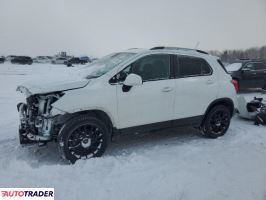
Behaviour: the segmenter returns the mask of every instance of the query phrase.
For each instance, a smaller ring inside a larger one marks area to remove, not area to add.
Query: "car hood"
[[[59,91],[63,91],[67,90],[76,89],[84,87],[88,84],[90,80],[81,78],[61,77],[56,77],[56,80],[46,79],[39,80],[41,79],[34,80],[18,85],[17,90],[26,95],[27,97],[36,94],[41,94],[54,92]]]
[[[232,63],[234,64],[230,64],[226,66],[226,70],[229,72],[233,72],[237,71],[242,67],[242,63]]]

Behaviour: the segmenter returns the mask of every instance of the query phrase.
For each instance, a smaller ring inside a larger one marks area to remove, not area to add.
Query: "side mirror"
[[[142,83],[142,79],[139,75],[135,74],[129,74],[126,78],[123,84],[123,85],[128,86],[137,86],[142,85],[143,81]]]

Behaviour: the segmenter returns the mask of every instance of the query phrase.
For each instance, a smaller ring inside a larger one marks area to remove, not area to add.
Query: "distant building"
[[[60,58],[58,57],[63,58],[71,58],[72,56],[67,55],[67,53],[63,51],[61,52],[60,52],[54,56],[57,58]]]

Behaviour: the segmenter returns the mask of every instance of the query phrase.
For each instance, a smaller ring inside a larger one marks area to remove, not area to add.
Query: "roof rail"
[[[183,50],[194,51],[205,54],[209,54],[206,52],[201,50],[195,49],[186,48],[178,47],[171,47],[157,46],[158,47],[154,47],[149,50],[153,50],[165,49],[172,50]]]
[[[139,49],[141,48],[130,48],[127,50]]]
[[[241,59],[237,59],[235,60],[244,61],[262,61],[262,62],[266,61],[265,59],[257,59],[247,58],[243,58],[245,59],[239,58]]]
[[[156,46],[158,47],[154,47],[149,50],[152,50],[165,49],[165,47],[163,46]]]

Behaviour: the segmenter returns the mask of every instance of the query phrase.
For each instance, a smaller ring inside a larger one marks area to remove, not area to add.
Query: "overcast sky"
[[[24,0],[0,0],[0,55],[14,54],[33,55],[52,55],[60,51],[66,51],[76,55],[87,54],[97,56],[102,56],[112,52],[135,47],[149,48],[160,45],[194,48],[199,41],[199,49],[210,50],[238,49],[266,45],[266,0],[144,0]]]

